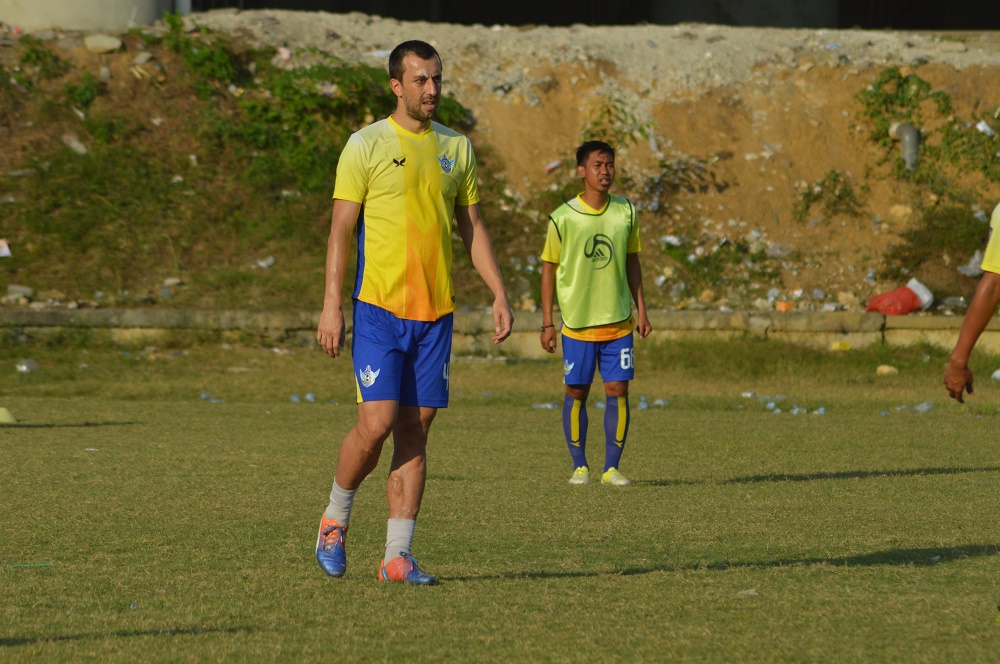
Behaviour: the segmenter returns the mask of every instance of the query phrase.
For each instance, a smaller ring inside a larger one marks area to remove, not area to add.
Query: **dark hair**
[[[404,73],[404,69],[403,60],[407,55],[412,54],[423,60],[427,60],[436,57],[440,62],[440,56],[434,47],[424,41],[416,40],[410,40],[397,45],[392,51],[389,57],[388,71],[391,79],[402,81]]]
[[[606,153],[611,155],[613,160],[615,156],[615,150],[607,143],[602,141],[592,140],[584,143],[579,147],[576,153],[577,166],[584,166],[590,154],[594,152]]]

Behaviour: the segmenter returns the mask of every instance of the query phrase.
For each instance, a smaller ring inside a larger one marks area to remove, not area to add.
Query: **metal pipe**
[[[902,157],[905,165],[908,171],[912,172],[916,170],[919,154],[920,134],[918,130],[908,123],[897,124],[895,133],[901,140]]]

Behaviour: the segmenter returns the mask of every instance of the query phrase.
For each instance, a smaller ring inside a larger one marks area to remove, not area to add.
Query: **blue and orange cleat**
[[[342,526],[335,520],[329,519],[324,515],[321,520],[317,542],[316,557],[320,566],[326,574],[332,577],[342,577],[346,570],[346,558],[345,541],[347,530],[347,526]]]
[[[403,553],[387,563],[383,560],[379,571],[378,579],[381,581],[406,583],[414,585],[434,585],[438,582],[435,576],[425,573],[418,567],[417,560],[408,553]]]

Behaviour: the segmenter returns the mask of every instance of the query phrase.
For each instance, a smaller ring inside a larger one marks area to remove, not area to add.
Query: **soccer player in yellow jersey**
[[[968,366],[969,357],[977,341],[996,311],[1000,300],[1000,204],[993,211],[991,216],[989,236],[981,267],[984,272],[963,321],[958,340],[944,374],[944,384],[950,396],[959,402],[964,404],[964,392],[973,395],[973,375]]]
[[[595,372],[599,365],[606,396],[604,419],[605,441],[605,462],[601,483],[620,487],[631,483],[618,470],[628,431],[630,414],[628,396],[629,381],[634,378],[633,330],[643,339],[652,331],[646,312],[638,252],[642,249],[634,207],[627,199],[609,194],[615,178],[615,150],[602,141],[587,141],[576,151],[577,171],[585,191],[552,212],[542,256],[542,312],[541,345],[546,352],[556,352],[556,330],[553,321],[554,297],[558,295],[562,325],[565,395],[562,415],[565,437],[574,466],[570,484],[588,484],[590,470],[585,456],[588,422],[586,404]],[[632,313],[633,299],[638,312]]]
[[[424,585],[434,584],[437,578],[421,570],[410,551],[425,484],[427,435],[438,408],[447,407],[454,293],[451,277],[451,238],[453,217],[473,265],[493,293],[494,343],[499,344],[511,334],[513,317],[489,235],[480,214],[475,156],[468,138],[432,121],[441,94],[442,64],[436,49],[416,39],[399,44],[389,56],[390,88],[397,98],[396,112],[350,136],[338,163],[327,258],[325,298],[316,339],[327,354],[337,359],[346,339],[342,295],[352,231],[358,227],[357,269],[353,292],[352,356],[358,397],[358,421],[341,443],[330,502],[321,520],[316,555],[321,568],[330,576],[341,577],[346,571],[345,540],[356,490],[377,464],[385,440],[393,434],[393,455],[386,489],[389,513],[385,554],[378,573],[379,580]]]

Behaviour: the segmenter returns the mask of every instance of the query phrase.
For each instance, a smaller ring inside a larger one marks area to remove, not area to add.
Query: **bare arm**
[[[317,332],[317,342],[330,357],[337,358],[346,340],[345,322],[342,307],[342,292],[351,241],[351,234],[359,216],[361,204],[341,199],[335,199],[328,242],[326,265],[326,285],[323,308]]]
[[[979,283],[962,325],[957,343],[944,373],[944,384],[950,396],[963,404],[963,391],[973,394],[973,375],[968,366],[968,361],[974,346],[995,312],[1000,300],[1000,274],[985,271]]]
[[[553,321],[553,309],[555,297],[555,285],[557,264],[543,261],[542,265],[541,286],[542,328],[540,339],[542,347],[546,352],[554,353],[556,349],[556,331]]]
[[[480,214],[478,204],[468,206],[455,206],[455,216],[460,236],[476,270],[494,295],[493,310],[495,330],[493,342],[498,345],[512,333],[513,315],[490,237]]]
[[[626,257],[626,273],[629,289],[633,299],[637,307],[637,331],[641,339],[644,338],[650,334],[652,327],[648,319],[644,300],[641,267],[638,253],[628,253]]]

